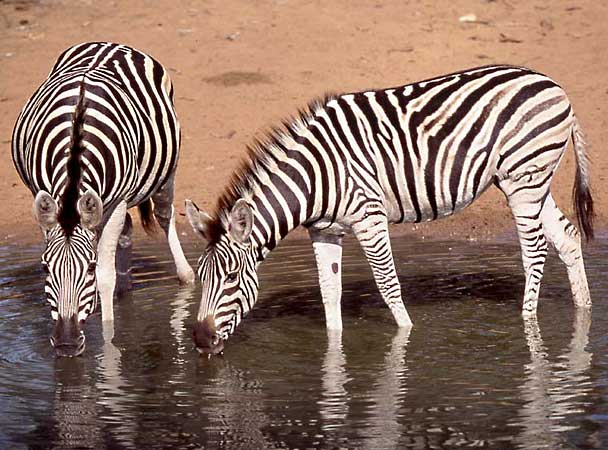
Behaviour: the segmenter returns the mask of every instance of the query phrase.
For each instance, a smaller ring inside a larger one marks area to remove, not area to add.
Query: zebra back
[[[77,45],[66,50],[58,59],[48,77],[27,102],[15,124],[12,150],[15,166],[22,180],[34,194],[42,190],[49,192],[58,202],[62,203],[70,185],[77,186],[77,196],[89,190],[96,192],[103,201],[105,211],[122,198],[131,206],[143,203],[174,172],[178,157],[180,130],[173,106],[173,88],[168,74],[158,62],[143,53],[123,45],[101,42],[94,42]],[[74,159],[72,140],[75,127],[79,127],[80,151]],[[80,171],[72,171],[79,179],[70,179],[70,167]],[[76,114],[78,104],[83,104],[82,111]]]

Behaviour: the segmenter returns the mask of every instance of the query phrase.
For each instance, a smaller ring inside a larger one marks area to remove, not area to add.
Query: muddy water
[[[136,241],[133,292],[117,301],[115,329],[103,329],[97,313],[86,324],[87,348],[82,358],[55,359],[47,339],[51,329],[49,308],[42,299],[42,273],[38,263],[41,247],[0,247],[0,448],[382,448],[449,449],[453,448],[532,449],[608,448],[608,305],[608,245],[597,243],[585,252],[594,303],[593,316],[574,313],[564,269],[555,255],[550,255],[545,272],[538,321],[522,321],[517,304],[524,290],[518,248],[509,244],[392,241],[408,308],[416,326],[408,333],[396,329],[372,282],[370,273],[356,245],[351,240],[345,248],[344,279],[344,331],[341,336],[326,334],[310,242],[284,242],[262,267],[260,302],[228,343],[223,357],[203,358],[194,351],[189,332],[201,291],[178,289],[164,245]],[[190,261],[195,261],[200,249],[188,244]]]

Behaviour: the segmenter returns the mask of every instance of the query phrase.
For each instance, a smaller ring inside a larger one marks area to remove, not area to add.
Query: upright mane
[[[85,149],[82,144],[83,136],[84,115],[86,107],[85,102],[85,90],[83,81],[80,86],[79,96],[73,116],[72,120],[71,133],[69,148],[69,154],[67,164],[67,176],[65,188],[61,196],[60,207],[58,214],[58,222],[69,237],[80,221],[80,217],[77,206],[81,176],[81,170],[80,157]]]
[[[241,161],[238,167],[233,173],[227,185],[218,200],[210,219],[207,223],[208,237],[210,244],[216,243],[226,231],[224,225],[230,211],[237,200],[250,193],[259,175],[270,171],[275,159],[272,155],[284,154],[298,142],[303,132],[308,128],[318,112],[324,109],[329,101],[336,99],[340,95],[333,93],[327,93],[322,97],[312,100],[305,108],[299,109],[296,116],[282,121],[280,126],[271,128],[261,139],[255,138],[252,144],[248,146],[246,155]]]

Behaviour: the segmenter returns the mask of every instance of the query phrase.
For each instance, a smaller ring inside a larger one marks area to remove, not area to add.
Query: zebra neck
[[[289,205],[285,205],[273,204],[263,200],[259,197],[254,195],[251,200],[251,204],[254,210],[254,219],[251,236],[253,244],[257,251],[258,255],[258,260],[263,260],[271,250],[273,250],[279,243],[283,239],[294,229],[299,226],[302,221],[299,215],[299,206],[295,209],[293,204]]]

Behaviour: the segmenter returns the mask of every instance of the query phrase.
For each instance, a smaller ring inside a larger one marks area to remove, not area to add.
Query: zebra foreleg
[[[101,303],[102,317],[102,321],[114,321],[113,308],[113,298],[116,281],[116,254],[119,238],[124,226],[127,212],[127,203],[123,200],[117,205],[103,229],[98,244],[98,258],[96,270],[97,288]]]
[[[152,197],[154,204],[154,214],[158,222],[166,235],[175,264],[178,278],[181,284],[193,284],[195,280],[195,275],[183,252],[176,229],[175,222],[175,211],[173,206],[174,180],[173,174],[163,186]]]
[[[116,291],[118,296],[125,294],[131,287],[131,266],[132,244],[132,228],[133,230],[132,220],[130,215],[127,211],[123,228],[118,240],[116,258],[116,266],[117,278]]]
[[[378,204],[368,204],[363,218],[352,224],[352,230],[359,242],[370,265],[375,280],[381,295],[393,315],[398,327],[412,327],[412,322],[402,300],[400,285],[394,263],[388,230],[388,220],[383,208]]]
[[[319,282],[325,313],[327,330],[342,330],[341,303],[341,295],[342,291],[341,278],[342,254],[342,234],[335,234],[323,233],[309,228],[309,234],[313,244],[313,250],[315,255],[319,278]]]
[[[581,246],[581,239],[578,231],[566,218],[556,205],[551,195],[549,194],[542,209],[541,218],[546,237],[554,246],[564,264],[566,265],[574,302],[577,307],[589,308],[591,305],[591,300],[584,265]]]

